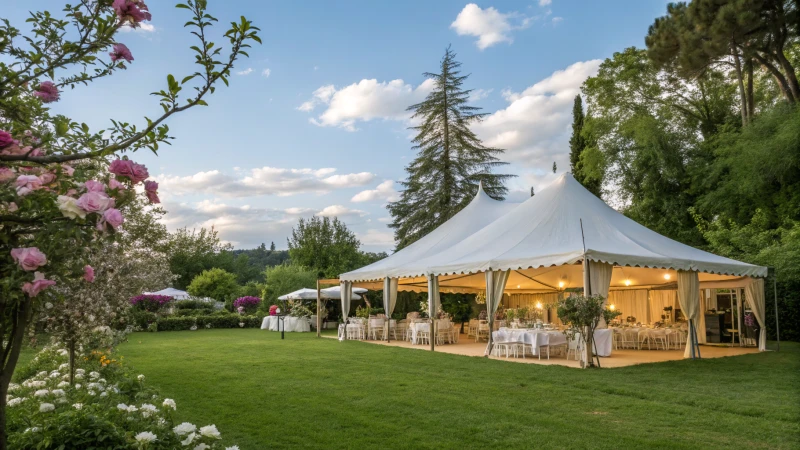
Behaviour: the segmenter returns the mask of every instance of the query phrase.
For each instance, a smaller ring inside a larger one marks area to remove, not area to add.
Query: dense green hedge
[[[177,317],[166,317],[157,319],[157,326],[155,331],[174,331],[191,330],[194,325],[198,330],[209,328],[240,328],[240,322],[244,323],[243,328],[255,328],[260,327],[263,318],[259,316],[243,316],[236,314],[223,314]]]

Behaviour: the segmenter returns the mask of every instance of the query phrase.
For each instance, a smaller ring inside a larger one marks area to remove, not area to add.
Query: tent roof
[[[277,298],[280,300],[317,300],[317,290],[315,289],[303,288],[279,297]],[[336,286],[334,288],[320,289],[320,296],[324,299],[341,299],[340,287]],[[367,289],[359,288],[353,288],[352,300],[358,300],[362,297],[356,294],[367,292]]]
[[[155,295],[160,295],[169,296],[173,297],[177,299],[185,299],[191,296],[185,291],[184,291],[170,287],[170,288],[163,289],[155,292],[147,292],[144,294]]]
[[[484,191],[482,185],[479,185],[478,192],[471,202],[453,217],[419,240],[386,258],[364,267],[341,275],[339,279],[353,281],[376,280],[385,278],[388,274],[397,271],[403,272],[405,268],[424,258],[444,252],[519,205],[519,203],[504,202],[493,199]]]
[[[548,275],[553,279],[547,282],[551,287],[561,279],[568,279],[560,271],[580,272],[580,267],[565,267],[555,271],[552,266],[574,265],[584,259],[584,240],[586,258],[613,264],[622,268],[622,277],[630,278],[631,273],[647,281],[632,285],[655,284],[655,275],[645,274],[643,268],[664,268],[664,279],[673,270],[692,270],[714,275],[714,279],[731,277],[766,276],[767,268],[736,261],[693,248],[656,233],[617,212],[587,190],[567,172],[541,192],[495,220],[483,219],[489,223],[469,235],[455,239],[449,247],[436,249],[426,257],[409,260],[382,273],[370,272],[369,277],[358,278],[360,273],[369,267],[345,274],[341,278],[356,281],[375,279],[388,276],[402,278],[422,277],[427,274],[448,275],[451,281],[461,275],[459,286],[476,280],[470,280],[462,274],[473,274],[489,270],[514,270],[512,277],[519,276],[521,285],[534,278],[540,281]],[[568,277],[579,279],[568,284],[581,285],[582,281],[576,272]],[[447,226],[449,222],[436,229],[432,234]],[[442,286],[451,284],[439,278]]]

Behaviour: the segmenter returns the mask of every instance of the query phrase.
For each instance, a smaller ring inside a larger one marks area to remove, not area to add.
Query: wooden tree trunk
[[[12,330],[8,339],[8,343],[3,349],[5,358],[2,362],[2,367],[0,370],[0,450],[7,450],[6,402],[9,385],[17,364],[26,328],[30,319],[31,311],[31,301],[27,298],[21,301],[19,305],[12,314]],[[1,337],[5,339],[6,335]]]
[[[70,385],[74,385],[75,365],[75,344],[74,339],[68,343],[69,361],[69,381]]]

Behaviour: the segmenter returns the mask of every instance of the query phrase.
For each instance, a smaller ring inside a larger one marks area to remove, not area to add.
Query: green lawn
[[[312,334],[288,334],[283,342],[278,333],[247,329],[133,334],[120,350],[127,362],[146,375],[148,381],[178,402],[177,420],[216,424],[228,442],[238,443],[242,449],[283,448],[494,448],[630,448],[643,446],[681,448],[798,448],[800,444],[800,344],[782,343],[781,352],[697,361],[678,361],[617,369],[587,370],[523,364],[317,338]]]

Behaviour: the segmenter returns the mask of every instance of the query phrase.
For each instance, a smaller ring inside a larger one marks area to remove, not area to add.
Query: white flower
[[[60,372],[56,370],[53,370],[49,375],[50,378],[56,378],[60,376],[61,376]]]
[[[50,392],[54,395],[59,396],[63,396],[65,395],[65,391],[62,389],[55,389]]]
[[[42,403],[41,405],[40,403],[39,411],[42,412],[49,412],[55,410],[55,405],[50,403]]]
[[[94,371],[93,371],[89,373],[89,377],[92,379],[96,379],[100,377],[100,374],[98,372]]]
[[[176,410],[176,402],[172,399],[167,398],[167,399],[164,400],[162,404],[164,407],[168,407],[174,409],[172,410]]]
[[[126,404],[122,403],[121,403],[117,405],[117,409],[118,409],[122,411],[126,411],[128,407]]]
[[[214,424],[201,427],[199,431],[201,435],[210,438],[221,439],[221,435]]]
[[[50,392],[48,389],[42,389],[34,392],[34,396],[37,397],[44,397],[51,393]]]
[[[181,444],[185,446],[191,444],[191,442],[193,442],[196,436],[196,433],[192,432],[187,436],[185,440],[181,441]]]
[[[96,394],[96,392],[92,390],[88,390],[87,393],[87,394],[91,396],[95,396]]]
[[[8,392],[11,392],[16,390],[20,388],[20,385],[15,383],[10,383],[8,388]]]
[[[85,373],[85,369],[79,368],[75,370],[76,375],[77,374],[84,375]]]
[[[240,450],[238,446],[239,445],[233,445],[235,446],[227,447],[226,446],[225,450]]]
[[[59,349],[58,351],[59,355],[63,356],[67,356],[68,355],[68,351],[65,349]]]
[[[80,373],[76,373],[74,377],[75,380],[80,380],[84,378],[84,375]]]
[[[138,408],[134,405],[129,405],[127,408],[127,412],[131,413],[134,412],[138,411]]]
[[[79,383],[75,385],[76,390],[77,389],[81,389],[82,388],[82,384]]]
[[[59,365],[59,370],[67,370],[65,369],[69,368],[69,364],[67,363],[63,363]]]
[[[144,381],[145,377],[143,374],[141,374],[137,376],[137,379],[140,381]]]
[[[38,427],[34,427],[32,428],[26,428],[26,431],[25,429],[24,433],[33,432],[35,432],[34,433],[39,431],[39,429]]]
[[[49,374],[45,371],[40,371],[36,376],[40,378],[43,378],[47,376]]]
[[[100,378],[98,381],[98,383],[105,384],[108,382],[103,378]]]
[[[207,444],[203,443],[201,443],[194,447],[194,450],[206,450],[210,448]]]
[[[198,429],[195,425],[188,422],[183,422],[172,429],[177,435],[182,436],[194,432]]]
[[[106,397],[108,396],[107,392],[102,392],[100,395],[100,397]]]
[[[76,403],[72,405],[75,409],[80,410],[82,409],[83,405],[82,403]]]
[[[60,397],[56,399],[55,402],[59,404],[64,404],[68,402],[66,398],[62,397]]]
[[[25,397],[21,398],[14,398],[10,400],[7,401],[7,406],[11,407],[16,406],[20,404],[27,399],[23,398]]]
[[[145,418],[157,413],[158,411],[156,407],[154,405],[150,404],[142,404],[140,408],[142,414]]]
[[[139,433],[135,436],[135,440],[138,442],[149,443],[157,440],[157,436],[151,432],[144,431]]]
[[[47,386],[45,381],[37,380],[28,380],[22,383],[24,387],[33,388],[39,388]]]
[[[86,216],[86,212],[77,205],[77,199],[68,196],[62,195],[57,196],[57,205],[63,216],[71,219],[75,219],[79,217],[83,220]]]
[[[91,382],[87,384],[87,388],[90,389],[99,390],[103,390],[104,388],[100,383],[92,382]]]
[[[69,382],[65,381],[62,381],[57,384],[58,389],[59,388],[63,388],[69,386]]]

